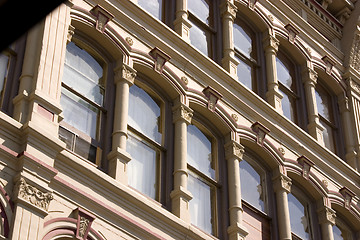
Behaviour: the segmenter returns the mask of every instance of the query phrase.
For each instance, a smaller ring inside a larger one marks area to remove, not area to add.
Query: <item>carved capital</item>
[[[309,84],[315,87],[317,82],[318,76],[317,72],[311,68],[305,67],[305,68],[302,72],[302,79],[304,84]]]
[[[312,161],[308,158],[305,156],[300,156],[297,160],[300,165],[301,165],[303,169],[302,170],[302,175],[305,179],[309,179],[310,169],[315,165],[313,161]]]
[[[299,34],[299,30],[296,27],[289,23],[289,24],[286,25],[285,28],[288,32],[289,36],[288,34],[288,39],[291,44],[294,44],[296,36]]]
[[[159,48],[155,47],[149,53],[149,55],[153,57],[154,61],[154,70],[159,73],[162,73],[165,63],[171,59],[171,57],[161,50]]]
[[[187,106],[183,104],[179,104],[173,108],[173,121],[174,123],[178,121],[185,121],[187,125],[191,124],[191,120],[193,115],[193,110],[188,107]]]
[[[229,141],[229,142],[225,144],[224,149],[225,147],[225,156],[226,160],[230,160],[234,158],[238,159],[240,161],[242,160],[244,152],[244,146],[235,141]]]
[[[41,210],[47,213],[51,200],[53,200],[53,196],[51,192],[48,192],[42,191],[35,187],[30,185],[26,181],[23,177],[20,177],[20,178],[17,182],[14,188],[14,194],[17,201],[19,201],[19,200],[34,206]]]
[[[115,68],[114,71],[115,77],[114,75],[114,80],[115,84],[122,81],[125,81],[128,82],[131,86],[132,84],[133,86],[137,71],[131,67],[124,63],[120,63],[120,61]]]
[[[203,90],[204,95],[208,98],[208,109],[213,112],[215,111],[218,100],[222,98],[222,95],[219,93],[214,89],[209,86]]]
[[[257,144],[261,146],[263,146],[264,140],[266,136],[270,131],[270,130],[259,122],[254,122],[256,123],[252,124],[251,128],[257,135]]]
[[[229,1],[226,1],[222,3],[220,7],[221,9],[221,14],[223,18],[230,17],[232,20],[233,22],[236,17],[237,9],[237,8],[234,4]]]
[[[282,191],[286,191],[288,193],[292,192],[291,191],[291,187],[292,183],[290,178],[287,176],[283,174],[280,174],[280,175],[273,178],[273,184],[274,190],[275,192]]]
[[[279,40],[275,38],[275,37],[271,35],[267,35],[263,40],[263,45],[266,51],[271,51],[275,53],[278,51],[279,41]]]
[[[318,210],[317,212],[318,214],[319,224],[326,223],[331,223],[329,224],[333,225],[335,224],[336,212],[332,209],[328,207],[324,206],[324,207]]]
[[[95,218],[95,216],[90,213],[79,207],[79,208],[76,209],[77,221],[76,238],[82,240],[86,240],[92,224]]]
[[[99,32],[103,33],[105,30],[106,26],[109,21],[113,19],[114,16],[109,12],[99,5],[97,5],[90,10],[90,11],[96,18],[96,22],[95,27]]]
[[[67,39],[67,43],[70,43],[72,39],[72,35],[73,36],[75,31],[75,27],[71,25],[70,24],[68,28]]]

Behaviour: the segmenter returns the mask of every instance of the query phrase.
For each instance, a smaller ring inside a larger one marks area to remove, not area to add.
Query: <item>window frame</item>
[[[157,148],[153,150],[159,151],[158,152],[156,171],[156,188],[155,199],[150,197],[129,185],[130,187],[153,200],[162,204],[166,207],[170,209],[170,192],[172,189],[172,184],[173,180],[169,178],[167,172],[173,172],[173,165],[169,163],[173,160],[169,156],[169,152],[171,152],[173,147],[172,142],[168,139],[171,139],[173,135],[173,130],[171,126],[172,120],[170,101],[164,92],[158,88],[156,84],[151,84],[151,79],[140,72],[138,72],[134,82],[134,85],[141,89],[153,99],[160,107],[160,120],[161,144],[141,132],[133,127],[128,123],[127,125],[128,135],[135,135],[151,148]]]
[[[109,66],[111,63],[106,57],[105,53],[100,49],[96,47],[79,34],[80,35],[74,35],[71,42],[81,49],[86,52],[97,61],[103,70],[103,74],[101,78],[102,85],[101,88],[104,92],[103,97],[103,106],[101,106],[95,102],[91,100],[62,81],[61,82],[61,90],[65,89],[75,96],[79,98],[94,107],[99,111],[97,118],[96,128],[96,137],[94,138],[81,131],[67,123],[65,119],[59,123],[59,138],[61,139],[60,129],[62,129],[73,135],[72,144],[71,148],[66,148],[77,156],[96,166],[101,167],[104,156],[103,151],[105,147],[103,142],[105,142],[104,137],[106,130],[106,116],[109,111],[109,107],[107,101],[107,95],[110,91],[109,86],[110,88],[111,83],[109,79],[110,74],[109,71]],[[94,161],[86,158],[75,151],[76,146],[75,142],[77,138],[79,138],[87,143],[91,146],[96,148],[96,155]],[[65,62],[64,65],[65,68]]]
[[[200,181],[202,181],[210,187],[211,193],[211,217],[212,231],[213,232],[209,233],[194,224],[192,225],[207,233],[215,236],[219,236],[220,232],[219,223],[220,225],[219,218],[220,214],[218,209],[219,209],[220,198],[218,190],[222,187],[220,179],[219,158],[220,160],[219,151],[219,147],[220,141],[213,131],[205,127],[204,123],[195,112],[191,124],[198,128],[207,138],[211,143],[211,154],[212,164],[215,171],[215,175],[213,179],[194,167],[188,162],[187,163],[188,174],[194,177],[198,176]]]

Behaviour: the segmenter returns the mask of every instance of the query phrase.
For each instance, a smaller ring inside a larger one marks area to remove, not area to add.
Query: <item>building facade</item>
[[[77,239],[105,240],[116,239],[289,239],[360,240],[360,2],[356,0],[133,0],[67,0],[21,38],[0,54],[0,202],[1,216],[0,239],[54,240]]]

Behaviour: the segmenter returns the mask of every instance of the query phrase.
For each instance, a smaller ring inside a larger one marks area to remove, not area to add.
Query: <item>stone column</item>
[[[174,143],[174,189],[171,193],[170,196],[172,200],[172,212],[177,216],[186,222],[190,223],[189,202],[192,198],[191,193],[187,189],[187,181],[188,177],[187,166],[187,125],[191,123],[193,112],[189,107],[184,104],[179,102],[173,108],[173,121],[175,125],[175,134],[174,138],[177,140]]]
[[[237,66],[239,62],[235,57],[234,47],[233,30],[233,24],[236,17],[237,7],[233,4],[233,0],[228,0],[223,2],[220,6],[221,10],[223,29],[223,54],[224,56],[222,60],[222,65],[224,69],[228,71],[233,78],[238,79],[237,72]]]
[[[189,0],[176,0],[176,18],[174,22],[174,29],[185,41],[190,42],[190,36],[189,31],[190,33],[191,24],[189,20],[188,21],[188,16],[187,1]]]
[[[248,234],[247,230],[242,226],[242,214],[243,212],[241,200],[240,172],[239,162],[242,160],[244,149],[242,145],[235,141],[232,140],[225,144],[225,157],[227,161],[228,169],[228,177],[229,199],[229,205],[230,225],[228,228],[229,240],[243,240]]]
[[[18,240],[40,240],[40,235],[39,233],[43,227],[44,219],[47,216],[48,212],[49,205],[53,197],[52,193],[48,190],[43,187],[36,185],[23,177],[19,177],[14,180],[15,184],[14,189],[14,201],[15,205],[14,210],[14,216],[13,220],[12,231],[9,239]]]
[[[277,175],[273,180],[273,185],[276,196],[277,210],[278,223],[279,229],[279,239],[282,240],[290,240],[292,239],[291,235],[290,214],[289,215],[288,199],[287,195],[291,190],[291,179],[285,175],[281,173],[277,173]]]
[[[279,42],[276,38],[269,34],[264,38],[263,43],[265,51],[266,68],[267,84],[268,89],[266,95],[266,96],[268,103],[276,109],[279,113],[283,113],[281,102],[283,96],[279,90],[279,86],[277,77],[276,62],[276,57],[278,49],[279,43]]]
[[[129,88],[134,82],[136,75],[136,70],[119,60],[115,69],[114,70],[115,75],[114,78],[114,82],[116,86],[115,106],[114,111],[114,121],[112,137],[112,151],[108,154],[109,166],[109,175],[127,186],[128,182],[126,168],[126,164],[131,160],[130,155],[126,151],[127,131],[128,115],[129,93]]]
[[[307,106],[308,115],[309,123],[307,127],[308,127],[309,134],[317,140],[320,144],[324,145],[323,134],[324,127],[320,124],[319,119],[317,106],[316,101],[315,88],[317,81],[317,73],[312,69],[306,66],[302,73],[302,78],[304,86],[305,93]]]
[[[318,215],[319,223],[321,226],[322,238],[325,239],[330,240],[334,240],[333,233],[333,228],[332,228],[335,223],[335,216],[336,218],[335,212],[334,210],[326,206],[324,206],[318,210]]]

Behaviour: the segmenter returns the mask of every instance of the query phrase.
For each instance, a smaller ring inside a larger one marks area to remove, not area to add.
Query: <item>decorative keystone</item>
[[[333,66],[337,65],[336,64],[335,60],[332,58],[328,56],[324,56],[322,59],[324,62],[326,66],[326,73],[330,75],[332,71]]]
[[[339,190],[340,194],[344,197],[344,207],[349,210],[350,210],[351,205],[351,201],[352,199],[355,195],[355,193],[351,191],[351,190],[346,187],[344,187]]]
[[[290,24],[285,25],[285,29],[288,31],[289,35],[288,34],[288,39],[291,44],[294,44],[296,36],[299,34],[299,31],[296,27],[289,23]]]
[[[228,160],[235,158],[239,160],[240,161],[242,160],[244,152],[244,146],[243,146],[239,143],[235,141],[230,141],[224,146],[225,150],[225,158]]]
[[[306,179],[308,180],[309,178],[310,171],[311,167],[313,167],[315,165],[313,161],[312,161],[308,158],[305,156],[300,156],[297,160],[300,165],[301,165],[303,169],[302,170],[302,176]]]
[[[256,4],[258,0],[249,0],[248,5],[248,7],[252,10],[254,10]]]
[[[271,131],[270,130],[259,122],[254,122],[256,123],[252,124],[251,128],[257,135],[257,144],[261,146],[263,146],[264,141],[266,134],[267,134]]]
[[[222,95],[214,89],[209,86],[203,90],[204,95],[208,98],[208,106],[207,106],[210,111],[214,112],[216,108],[217,101],[222,98]]]
[[[114,18],[114,15],[113,15],[109,12],[99,5],[97,5],[89,11],[97,18],[95,28],[102,33],[105,31],[106,26],[108,22]]]
[[[159,73],[161,74],[163,70],[165,63],[171,59],[171,57],[161,50],[159,48],[155,47],[149,53],[150,57],[151,55],[155,61],[154,64],[154,70]]]
[[[79,207],[75,210],[76,212],[75,213],[77,216],[77,221],[76,238],[80,240],[86,240],[92,224],[95,218],[95,216],[90,213]]]

